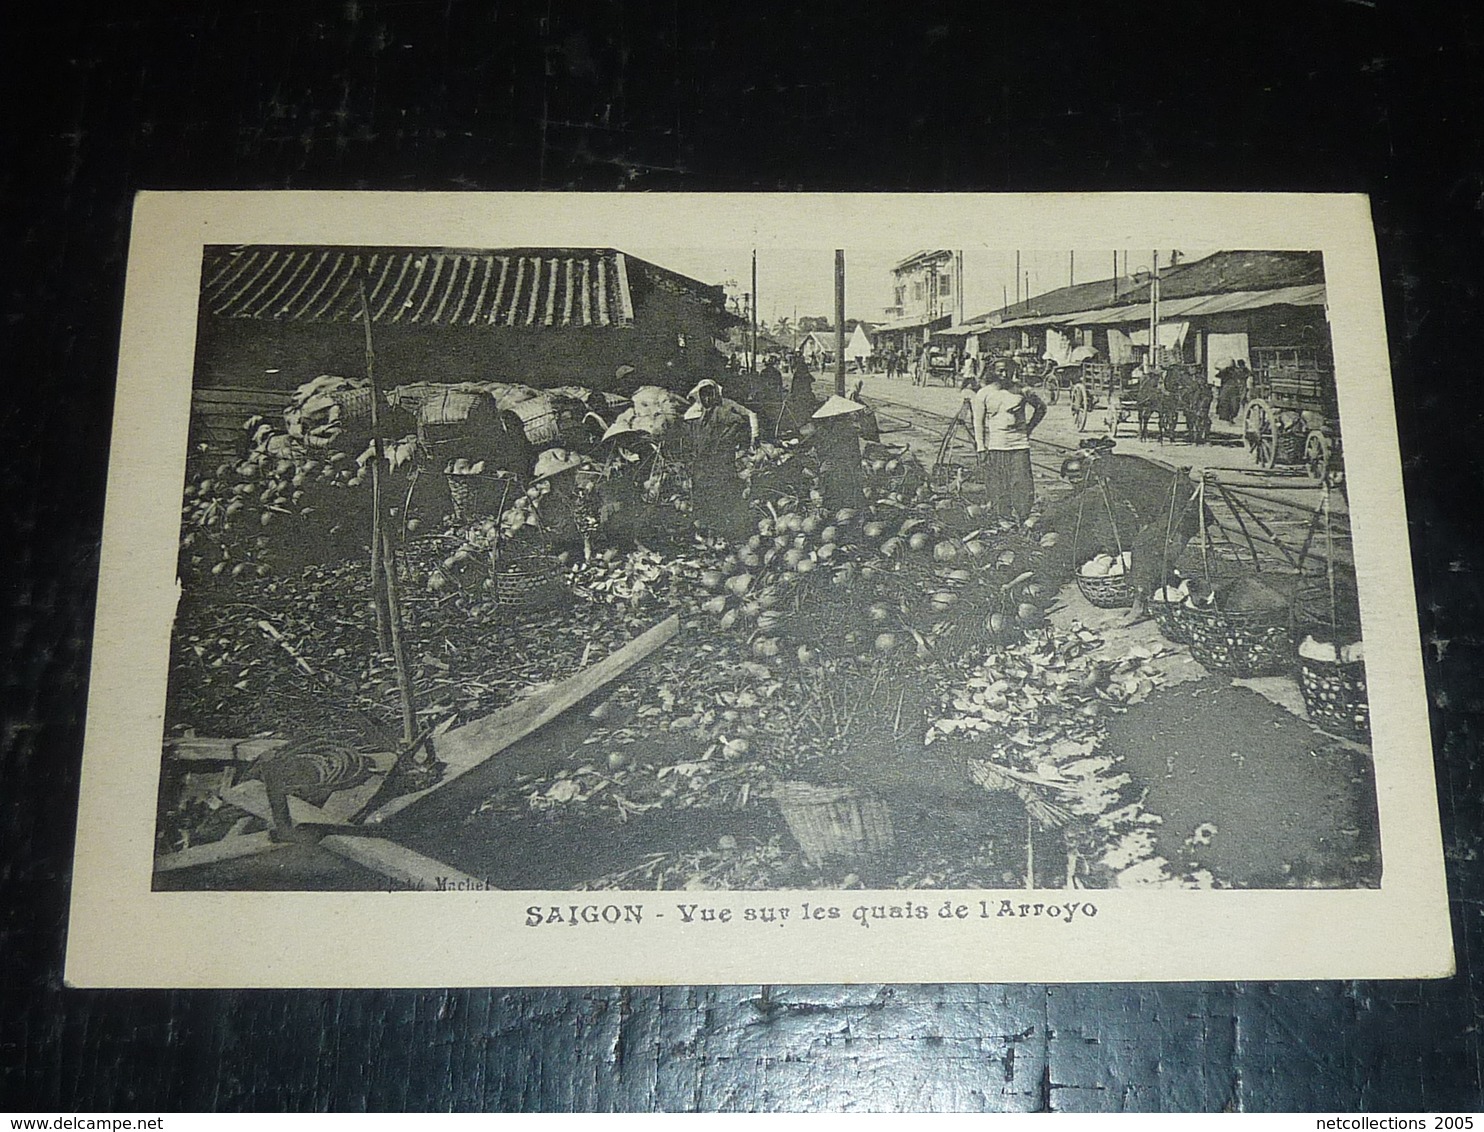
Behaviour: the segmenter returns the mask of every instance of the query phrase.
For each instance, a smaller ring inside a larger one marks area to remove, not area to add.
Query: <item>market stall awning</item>
[[[1321,283],[1262,291],[1233,292],[1160,301],[1159,312],[1161,319],[1186,318],[1244,311],[1279,305],[1300,306],[1323,306],[1326,302],[1325,286]],[[1149,319],[1149,304],[1145,302],[1074,313],[1051,321],[1064,325],[1113,325]]]
[[[634,315],[625,254],[613,250],[533,249],[489,252],[256,246],[207,248],[203,266],[203,303],[213,316],[285,322],[345,322],[360,316],[359,282],[365,285],[372,322],[438,326],[469,325],[544,327],[622,326],[631,323]]]
[[[875,334],[898,332],[931,327],[936,323],[951,321],[951,315],[945,314],[926,319],[920,315],[908,316],[877,325],[871,333]]]

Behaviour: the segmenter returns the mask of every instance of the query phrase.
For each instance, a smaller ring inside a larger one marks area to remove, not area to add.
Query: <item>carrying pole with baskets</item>
[[[1134,593],[1130,582],[1128,566],[1124,561],[1124,545],[1119,531],[1117,519],[1105,478],[1098,476],[1097,484],[1113,537],[1120,574],[1110,576],[1089,576],[1082,573],[1080,538],[1084,518],[1087,494],[1085,488],[1079,498],[1076,524],[1074,530],[1072,559],[1076,570],[1075,579],[1080,592],[1092,605],[1106,609],[1127,608],[1134,604]],[[1095,461],[1089,469],[1089,475],[1097,475]]]
[[[1306,655],[1301,648],[1299,654],[1300,687],[1311,722],[1330,732],[1361,742],[1371,741],[1365,659],[1344,660],[1341,643],[1341,624],[1335,562],[1334,523],[1331,486],[1326,482],[1306,547],[1312,543],[1315,530],[1321,523],[1325,544],[1325,577],[1328,612],[1329,645],[1333,652],[1333,661]]]

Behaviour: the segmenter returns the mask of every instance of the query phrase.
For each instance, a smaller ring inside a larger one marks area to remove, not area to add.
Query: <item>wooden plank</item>
[[[168,738],[163,745],[164,753],[171,759],[185,762],[200,761],[249,763],[266,753],[286,745],[289,740],[270,738],[233,739],[229,738],[192,738]]]
[[[484,883],[440,862],[382,838],[331,833],[319,838],[319,847],[409,888],[436,890],[441,887],[457,890],[470,890],[489,887]],[[260,782],[251,782],[228,791],[224,796],[232,804],[266,820],[272,821],[266,794]],[[290,797],[289,802],[295,824],[342,826],[348,830],[355,829],[337,818],[335,813],[320,809],[298,798]],[[176,867],[188,867],[190,863],[208,863],[204,853],[201,861],[182,864]],[[259,836],[266,841],[270,835],[265,831]]]
[[[389,840],[375,837],[333,834],[323,837],[318,843],[320,847],[363,867],[376,872],[409,889],[438,891],[442,890],[469,891],[490,888],[487,883]]]
[[[285,843],[273,841],[267,830],[255,833],[230,836],[218,841],[190,847],[177,852],[156,857],[154,863],[153,870],[156,874],[172,872],[264,853],[283,847]]]
[[[604,658],[561,683],[537,693],[516,704],[440,736],[435,741],[436,756],[446,765],[441,781],[423,791],[394,798],[368,817],[368,824],[376,824],[415,805],[536,730],[613,681],[677,635],[679,628],[679,616],[671,616]]]

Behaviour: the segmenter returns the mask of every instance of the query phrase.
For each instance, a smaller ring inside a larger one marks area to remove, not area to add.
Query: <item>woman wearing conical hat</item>
[[[866,410],[861,402],[833,394],[812,416],[813,432],[809,442],[818,459],[822,505],[826,511],[837,511],[843,508],[858,508],[864,503],[863,476],[861,457],[861,423]]]
[[[736,402],[724,397],[719,385],[710,379],[704,379],[691,390],[692,402],[683,415],[686,457],[691,473],[693,515],[698,524],[728,537],[741,533],[748,521],[743,495],[743,484],[736,465],[737,452],[757,442],[759,426],[756,414]]]

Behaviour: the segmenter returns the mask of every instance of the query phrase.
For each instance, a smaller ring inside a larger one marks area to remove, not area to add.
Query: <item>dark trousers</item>
[[[1022,523],[1029,515],[1035,496],[1030,453],[1028,449],[986,451],[982,455],[989,501],[999,515],[1012,515]]]

